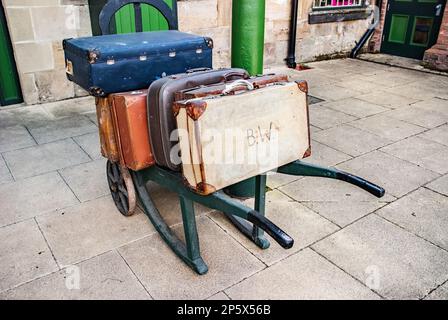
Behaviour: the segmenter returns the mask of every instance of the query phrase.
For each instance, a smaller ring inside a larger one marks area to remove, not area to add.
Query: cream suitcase
[[[310,155],[310,141],[307,96],[307,85],[306,81],[277,83],[266,87],[254,90],[252,85],[244,80],[237,80],[221,95],[198,98],[176,102],[173,107],[178,127],[179,145],[181,155],[183,175],[188,185],[198,193],[206,195],[246,179],[266,172],[288,163]],[[241,85],[246,85],[249,90],[241,91]]]

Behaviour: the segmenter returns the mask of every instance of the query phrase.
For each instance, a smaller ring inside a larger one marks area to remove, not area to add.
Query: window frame
[[[315,1],[314,0],[312,1],[312,5],[311,7],[312,11],[328,11],[337,10],[352,9],[356,9],[365,8],[368,6],[366,0],[361,0],[361,4],[360,5],[356,5],[338,6],[330,6],[318,7],[314,7],[314,3]]]

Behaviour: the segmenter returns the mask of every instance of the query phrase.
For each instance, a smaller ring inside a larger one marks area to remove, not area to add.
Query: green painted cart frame
[[[194,209],[195,202],[224,213],[238,230],[262,249],[267,249],[270,244],[264,233],[268,234],[284,248],[288,249],[293,246],[294,240],[265,216],[266,180],[266,174],[255,176],[255,201],[254,208],[250,208],[221,191],[206,196],[198,194],[185,185],[181,174],[157,166],[153,166],[139,171],[130,171],[116,162],[107,161],[107,178],[112,196],[117,208],[123,215],[128,216],[133,214],[137,200],[162,238],[179,258],[199,274],[204,274],[209,270],[201,255]],[[114,0],[108,2],[101,11],[100,18],[100,26],[103,34],[108,34],[111,20],[117,11],[126,6],[133,4],[135,12],[135,32],[143,31],[141,20],[142,15],[141,4],[150,5],[161,13],[167,22],[169,29],[177,29],[177,8],[175,0],[171,1],[172,9],[162,0]],[[331,168],[322,167],[301,161],[295,161],[278,168],[277,172],[291,175],[325,177],[341,180],[355,185],[378,197],[383,197],[385,190],[380,187],[354,175]],[[185,238],[184,243],[174,234],[157,209],[147,189],[147,184],[150,180],[179,195]]]
[[[255,201],[254,208],[250,208],[221,191],[206,196],[198,194],[185,185],[181,174],[158,166],[154,166],[138,171],[130,171],[116,163],[107,162],[107,176],[112,196],[119,211],[126,216],[133,214],[131,199],[138,199],[143,211],[148,217],[162,238],[174,252],[180,258],[198,274],[204,274],[209,270],[201,255],[194,208],[195,202],[224,213],[238,230],[262,249],[267,249],[270,244],[264,233],[268,234],[284,248],[288,249],[293,246],[294,240],[265,216],[266,178],[266,174],[256,176],[255,183]],[[384,189],[361,178],[334,168],[327,168],[300,161],[295,161],[278,168],[277,172],[290,175],[323,177],[341,180],[357,186],[378,197],[382,197],[386,193]],[[147,187],[148,181],[152,181],[165,188],[178,194],[180,203],[185,238],[185,242],[181,241],[173,232],[162,217],[150,196]]]

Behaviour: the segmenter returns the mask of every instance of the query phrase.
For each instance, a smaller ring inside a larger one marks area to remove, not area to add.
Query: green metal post
[[[232,57],[231,61],[232,67],[237,67],[246,69],[251,75],[262,74],[263,72],[264,35],[265,23],[265,0],[234,0],[232,4]]]

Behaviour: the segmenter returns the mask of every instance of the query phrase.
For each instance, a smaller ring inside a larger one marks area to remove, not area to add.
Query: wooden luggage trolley
[[[199,203],[207,207],[223,212],[242,233],[262,249],[267,249],[270,243],[265,236],[264,231],[268,234],[284,248],[292,248],[294,240],[265,216],[266,174],[255,175],[255,203],[254,208],[250,208],[225,193],[221,190],[205,195],[196,192],[187,186],[181,173],[155,165],[139,170],[131,170],[125,167],[119,159],[114,160],[109,159],[107,163],[107,177],[113,199],[117,208],[123,215],[128,216],[133,214],[137,201],[163,239],[176,254],[180,258],[195,271],[199,274],[204,274],[209,270],[201,255],[194,211],[194,202]],[[277,172],[290,175],[323,177],[341,180],[357,186],[378,197],[383,197],[384,189],[357,176],[332,168],[327,168],[296,160],[281,166],[277,168]],[[161,186],[178,194],[181,208],[185,238],[185,244],[177,237],[163,219],[151,198],[146,186],[149,181],[153,181]],[[136,17],[141,17],[140,3],[150,4],[161,12],[168,22],[170,29],[177,29],[176,5],[174,0],[173,11],[162,1],[152,0],[144,1],[110,1],[103,9],[100,16],[100,24],[104,34],[108,33],[109,23],[114,13],[126,4],[132,3],[135,5]],[[141,18],[136,18],[137,26],[137,31],[142,31]]]

